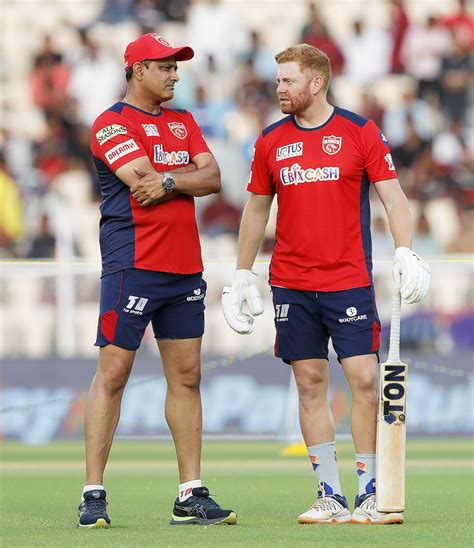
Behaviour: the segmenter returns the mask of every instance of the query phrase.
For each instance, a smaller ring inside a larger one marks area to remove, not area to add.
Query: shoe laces
[[[327,511],[338,511],[341,509],[341,505],[332,497],[319,497],[313,504],[310,508],[311,509]]]
[[[204,508],[216,507],[220,506],[209,496],[201,497],[192,496],[192,503],[190,503],[194,506],[198,505]]]
[[[362,502],[361,506],[364,506],[364,509],[371,511],[376,510],[376,497],[373,495],[371,495],[365,499],[366,500]]]
[[[106,511],[107,503],[105,499],[100,498],[96,499],[94,498],[83,501],[84,507],[88,513],[95,514],[102,514]]]

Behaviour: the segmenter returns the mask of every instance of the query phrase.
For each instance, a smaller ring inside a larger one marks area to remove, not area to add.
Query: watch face
[[[163,183],[162,183],[164,188],[167,193],[172,193],[176,186],[174,179],[171,175],[167,174],[164,175]]]

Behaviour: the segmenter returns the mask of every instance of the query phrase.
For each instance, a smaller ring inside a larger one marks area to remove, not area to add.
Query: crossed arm
[[[130,187],[130,191],[134,198],[144,207],[168,201],[179,194],[184,194],[197,197],[219,192],[221,187],[220,172],[216,161],[210,153],[202,153],[192,158],[192,163],[171,171],[176,183],[176,190],[168,195],[162,185],[163,175],[154,168],[148,157],[144,156],[136,159],[119,168],[116,173],[120,180]]]

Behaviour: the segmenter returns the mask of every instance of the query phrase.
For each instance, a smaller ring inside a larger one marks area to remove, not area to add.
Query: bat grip
[[[394,284],[392,291],[392,303],[391,320],[390,335],[389,350],[388,361],[400,361],[400,327],[401,305],[400,287]]]

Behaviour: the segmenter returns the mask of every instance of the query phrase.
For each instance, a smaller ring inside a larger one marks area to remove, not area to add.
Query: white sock
[[[84,493],[88,491],[97,490],[105,490],[104,486],[102,485],[86,485],[83,487],[82,498],[84,494]]]
[[[356,464],[358,479],[358,495],[360,496],[366,494],[374,494],[376,490],[375,486],[376,480],[376,454],[356,454]]]
[[[342,496],[342,491],[340,483],[337,459],[336,455],[335,442],[328,442],[312,446],[306,448],[314,470],[318,478],[319,483],[318,490],[318,496],[337,494]]]
[[[186,500],[190,497],[192,496],[192,489],[196,487],[201,487],[202,485],[201,481],[202,480],[198,479],[197,480],[193,480],[180,484],[179,485],[179,490],[178,497],[180,502],[182,502]]]

